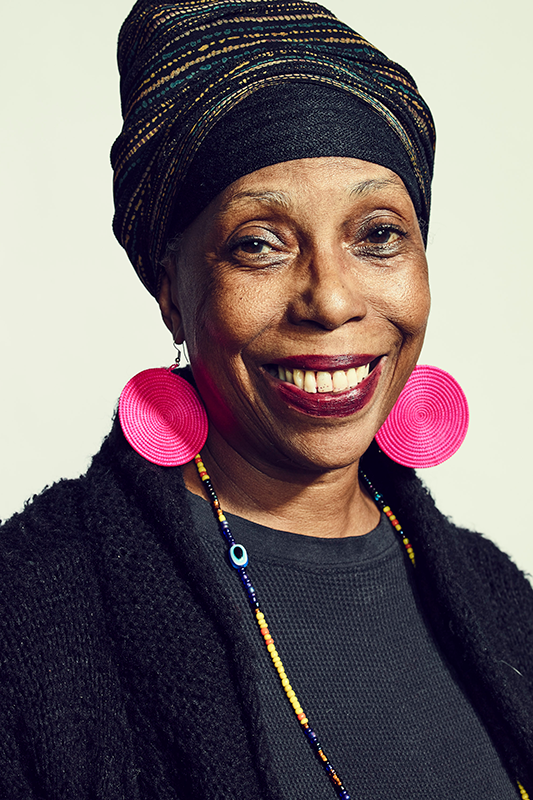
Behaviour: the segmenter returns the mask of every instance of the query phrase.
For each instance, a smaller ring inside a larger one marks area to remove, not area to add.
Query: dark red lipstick
[[[367,405],[372,398],[379,381],[381,374],[383,361],[381,358],[370,374],[356,387],[337,393],[309,393],[291,384],[282,381],[276,382],[275,389],[284,401],[289,405],[303,413],[313,416],[324,417],[345,417],[355,414]],[[326,363],[319,356],[321,367],[308,367],[310,357],[301,357],[306,368],[318,370]],[[366,360],[355,364],[355,366],[361,366],[373,360],[373,356],[363,356]],[[337,365],[324,368],[329,371],[343,368]],[[289,364],[285,361],[279,361],[280,365]],[[352,360],[350,366],[354,365]]]

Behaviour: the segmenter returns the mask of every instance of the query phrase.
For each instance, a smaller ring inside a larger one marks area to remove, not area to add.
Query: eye
[[[240,239],[232,244],[232,251],[235,252],[240,251],[252,255],[265,255],[271,251],[272,247],[269,243],[262,239],[251,237],[246,237],[241,239]]]
[[[404,232],[394,227],[382,225],[372,229],[365,237],[367,242],[378,245],[391,245],[396,243],[405,236]]]
[[[279,262],[286,254],[287,249],[281,238],[266,226],[254,224],[238,231],[228,242],[228,254],[233,262],[244,267],[267,267]]]

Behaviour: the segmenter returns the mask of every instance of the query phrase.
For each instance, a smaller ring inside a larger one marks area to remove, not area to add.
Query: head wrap
[[[421,222],[428,222],[435,139],[432,116],[410,75],[318,4],[302,2],[263,2],[259,0],[186,0],[178,3],[138,0],[120,31],[118,54],[124,126],[112,149],[115,204],[114,231],[147,289],[157,296],[162,270],[160,263],[169,239],[184,228],[224,188],[239,177],[267,165],[297,158],[329,155],[358,157],[389,167],[403,178]]]

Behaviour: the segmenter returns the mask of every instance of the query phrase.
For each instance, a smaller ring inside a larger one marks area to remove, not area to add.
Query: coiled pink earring
[[[466,435],[469,422],[469,410],[465,394],[456,380],[448,373],[434,366],[418,365],[413,371],[389,415],[375,437],[380,448],[394,461],[408,467],[423,468],[435,466],[447,460],[459,449]]]
[[[200,398],[195,390],[186,380],[175,374],[174,367],[146,369],[131,378],[122,391],[119,401],[119,420],[125,437],[134,450],[150,462],[162,466],[172,467],[188,463],[201,450],[207,438],[208,428],[207,414]]]

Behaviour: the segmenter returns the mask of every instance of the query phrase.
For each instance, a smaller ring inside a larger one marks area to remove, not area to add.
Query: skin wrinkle
[[[430,306],[424,247],[413,206],[403,182],[387,169],[354,159],[318,158],[278,164],[243,177],[219,195],[183,234],[179,269],[167,272],[159,302],[167,327],[187,340],[194,376],[210,417],[210,434],[202,455],[226,510],[270,527],[312,535],[335,536],[363,534],[377,525],[377,509],[360,488],[357,476],[358,462],[394,402],[418,358]],[[273,387],[275,381],[263,367],[287,356],[356,354],[367,353],[384,357],[377,390],[368,405],[344,419],[310,417],[285,404]],[[378,250],[367,234],[381,224],[403,232],[383,236],[392,243]],[[189,490],[202,494],[194,469],[182,468]],[[313,529],[309,530],[309,511],[313,508]]]

